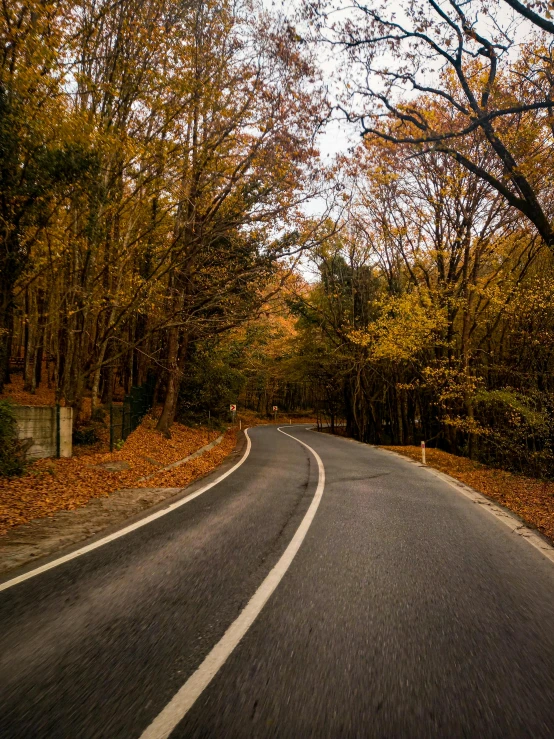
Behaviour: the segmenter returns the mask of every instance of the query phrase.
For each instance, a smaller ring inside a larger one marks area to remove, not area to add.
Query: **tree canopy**
[[[403,444],[425,440],[461,454],[540,475],[553,474],[554,436],[554,253],[554,97],[553,30],[550,3],[509,0],[334,2],[307,0],[294,20],[252,1],[183,3],[172,0],[39,2],[16,0],[0,9],[3,54],[0,63],[0,388],[20,369],[28,392],[46,383],[80,414],[111,402],[147,380],[155,386],[159,430],[168,435],[174,417],[195,418],[237,400],[263,414],[273,407],[326,414],[333,427],[344,418],[348,433],[366,442]],[[359,143],[327,164],[317,153],[322,130],[333,115],[360,133]],[[333,76],[320,58],[325,48],[333,50]]]

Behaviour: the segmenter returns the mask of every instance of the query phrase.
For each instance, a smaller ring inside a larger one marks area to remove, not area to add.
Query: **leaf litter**
[[[159,468],[187,457],[218,437],[221,433],[204,427],[192,428],[176,423],[172,426],[172,439],[167,439],[155,430],[155,419],[148,416],[136,430],[132,432],[120,450],[112,452],[96,451],[89,453],[82,449],[72,458],[42,459],[30,464],[26,473],[19,478],[0,478],[0,536],[13,528],[39,518],[51,516],[58,511],[70,511],[87,504],[92,498],[107,497],[119,489],[163,487],[181,488],[216,468],[236,445],[236,428],[225,431],[221,443],[179,467],[165,471]],[[126,463],[127,469],[110,471],[98,465],[115,462]],[[152,475],[146,482],[139,478]]]

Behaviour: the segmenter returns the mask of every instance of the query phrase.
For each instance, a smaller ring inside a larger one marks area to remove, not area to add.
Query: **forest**
[[[372,444],[427,444],[495,466],[540,477],[554,476],[554,75],[552,3],[493,0],[347,3],[304,2],[291,13],[250,2],[223,0],[13,0],[0,8],[2,47],[0,66],[0,392],[20,375],[27,393],[50,388],[56,403],[73,407],[78,429],[136,387],[150,383],[158,410],[157,429],[169,437],[173,421],[225,414],[231,402],[268,416],[274,404],[283,412],[316,413],[332,429]],[[337,119],[354,134],[354,143],[330,158],[322,155],[325,132]]]

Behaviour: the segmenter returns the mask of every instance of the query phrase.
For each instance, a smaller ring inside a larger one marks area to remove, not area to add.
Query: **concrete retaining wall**
[[[13,406],[18,426],[18,437],[22,440],[32,440],[27,452],[27,458],[34,459],[56,456],[57,434],[56,406],[20,406]],[[72,422],[73,408],[60,407],[60,457],[72,457]]]

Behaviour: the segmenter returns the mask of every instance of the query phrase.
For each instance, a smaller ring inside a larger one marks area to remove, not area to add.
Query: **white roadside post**
[[[425,441],[421,441],[422,462],[425,466],[426,463],[426,460]]]

